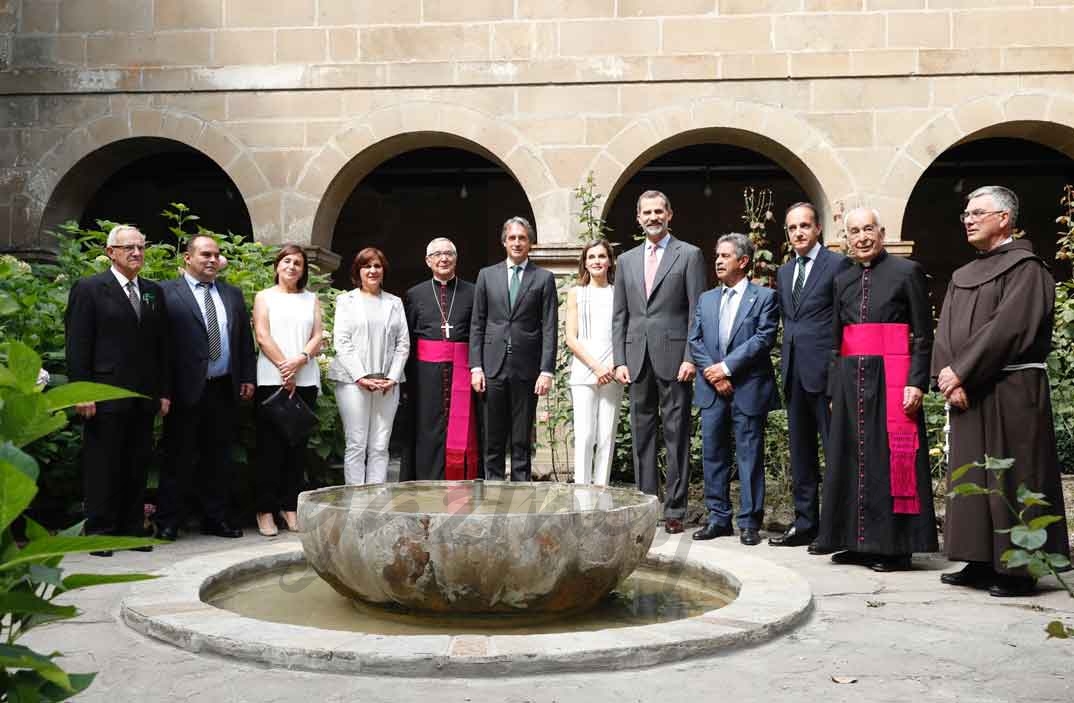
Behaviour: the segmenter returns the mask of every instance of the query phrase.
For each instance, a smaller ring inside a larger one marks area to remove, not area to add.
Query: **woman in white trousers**
[[[339,296],[336,301],[333,336],[336,355],[329,368],[328,378],[335,382],[335,394],[345,433],[344,474],[346,484],[382,483],[386,481],[390,435],[399,400],[399,384],[405,380],[404,369],[409,353],[409,337],[401,298],[381,290],[388,260],[379,249],[367,247],[357,253],[350,272],[355,289]]]
[[[608,485],[618,414],[624,389],[613,378],[612,339],[613,288],[615,263],[611,245],[603,238],[586,245],[580,256],[578,277],[579,283],[567,293],[566,342],[573,355],[570,378],[573,407],[575,452],[574,483],[579,484]]]

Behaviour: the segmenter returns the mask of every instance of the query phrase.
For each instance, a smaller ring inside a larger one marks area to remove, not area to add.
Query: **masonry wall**
[[[649,159],[690,142],[721,141],[757,149],[788,169],[831,218],[842,208],[862,203],[879,207],[896,238],[913,185],[935,157],[952,144],[988,135],[1030,138],[1074,156],[1074,6],[1055,0],[399,0],[286,0],[0,0],[0,248],[42,247],[41,230],[75,210],[97,173],[121,166],[121,158],[85,161],[132,137],[153,136],[178,140],[205,152],[229,174],[246,201],[259,240],[293,240],[329,248],[336,215],[356,183],[386,158],[411,148],[440,145],[468,148],[503,164],[521,184],[534,208],[541,245],[573,242],[572,190],[593,170],[600,191],[610,196]]]

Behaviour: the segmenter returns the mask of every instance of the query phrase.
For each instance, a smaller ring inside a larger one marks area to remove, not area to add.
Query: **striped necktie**
[[[203,289],[203,296],[205,312],[205,317],[208,339],[208,348],[210,360],[215,361],[219,359],[221,355],[221,338],[216,308],[211,296],[212,283],[199,282],[196,286]]]

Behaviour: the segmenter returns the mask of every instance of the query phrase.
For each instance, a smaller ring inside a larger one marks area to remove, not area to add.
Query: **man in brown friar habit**
[[[477,406],[472,389],[468,357],[469,332],[474,298],[474,285],[457,277],[456,270],[458,255],[455,245],[448,238],[435,238],[427,246],[425,259],[433,277],[410,288],[406,294],[405,306],[412,351],[410,367],[407,371],[409,399],[413,409],[412,418],[413,445],[410,459],[403,470],[403,480],[461,480],[479,477],[480,458],[477,436]]]
[[[858,208],[848,213],[845,220],[850,257],[858,264],[836,276],[833,312],[833,363],[828,376],[828,394],[833,403],[818,545],[824,551],[844,550],[832,555],[834,563],[863,565],[880,572],[910,569],[912,552],[930,552],[938,549],[922,401],[929,384],[929,364],[932,342],[932,320],[924,271],[918,263],[886,253],[880,216],[874,209]]]
[[[967,463],[982,461],[985,456],[1014,459],[1014,467],[999,481],[993,472],[974,467],[956,483],[969,482],[1001,491],[1015,507],[1018,485],[1044,494],[1051,507],[1032,507],[1024,514],[1027,521],[1044,513],[1064,516],[1064,510],[1049,388],[1045,360],[1051,349],[1056,284],[1043,261],[1034,254],[1031,243],[1012,237],[1018,213],[1018,198],[1011,190],[998,186],[987,186],[973,190],[960,217],[969,243],[977,250],[979,257],[955,271],[948,287],[938,326],[932,365],[936,384],[950,405],[949,466],[953,470]],[[995,532],[1012,527],[1013,515],[999,496],[959,496],[948,501],[945,526],[945,550],[950,560],[968,562],[961,571],[941,575],[945,584],[985,589],[999,597],[1028,595],[1035,590],[1035,579],[1022,567],[1011,569],[1000,558],[1012,545],[1008,534]],[[1049,525],[1045,552],[1068,555],[1070,548],[1064,520]]]

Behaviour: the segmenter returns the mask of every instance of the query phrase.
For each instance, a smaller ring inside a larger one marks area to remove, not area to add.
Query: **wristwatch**
[[[300,352],[304,357],[307,363],[308,362],[309,362],[312,358],[310,354],[304,351]]]

